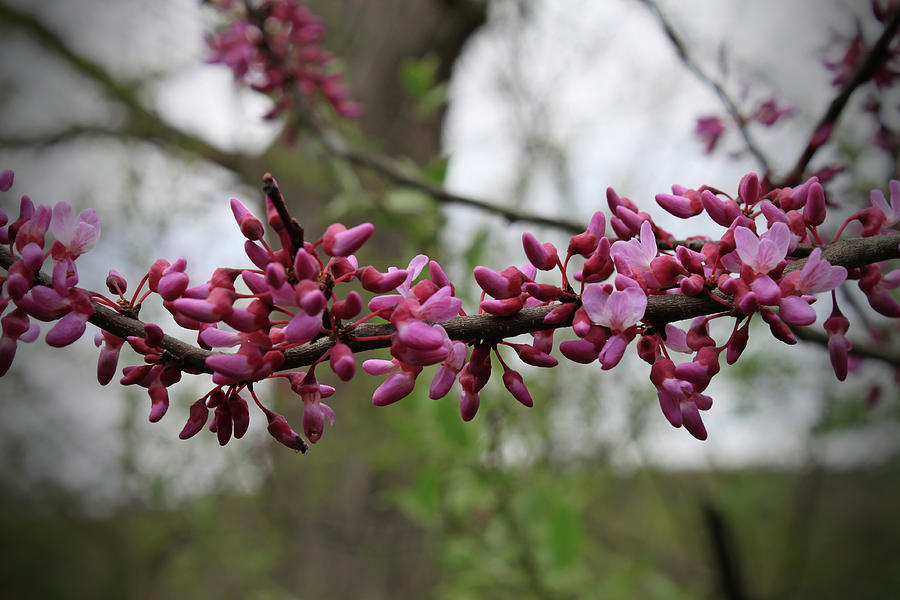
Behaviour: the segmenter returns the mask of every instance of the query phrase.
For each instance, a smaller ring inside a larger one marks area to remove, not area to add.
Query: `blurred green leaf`
[[[485,226],[478,229],[470,245],[465,252],[465,260],[467,265],[477,265],[485,262],[488,243],[491,238],[491,229]]]
[[[384,208],[395,213],[412,214],[421,214],[430,211],[432,200],[423,192],[409,188],[392,188],[385,193]]]
[[[547,541],[552,563],[556,567],[565,567],[572,564],[577,556],[581,540],[581,519],[575,510],[567,504],[562,502],[557,502],[553,508],[548,523],[548,532]]]
[[[437,72],[439,65],[439,59],[435,53],[429,53],[419,59],[411,58],[405,59],[400,66],[400,82],[405,92],[415,101],[420,102],[435,85]]]
[[[448,396],[437,401],[433,401],[435,406],[434,415],[435,420],[438,430],[446,441],[456,448],[464,447],[468,445],[470,438],[470,429],[461,419],[456,403],[452,401]]]
[[[443,184],[445,180],[446,176],[449,159],[449,157],[443,156],[439,156],[430,162],[423,170],[423,172],[428,179],[438,184]]]

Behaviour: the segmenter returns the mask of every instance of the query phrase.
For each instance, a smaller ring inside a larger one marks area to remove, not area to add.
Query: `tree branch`
[[[543,306],[526,309],[511,317],[498,317],[486,314],[459,316],[441,324],[451,339],[498,341],[521,334],[571,326],[571,319],[552,326],[544,325],[543,318],[554,306]],[[843,240],[825,247],[823,257],[833,264],[851,268],[900,257],[900,233],[882,236]],[[709,297],[691,297],[680,295],[657,295],[648,297],[644,320],[656,327],[699,316],[726,312],[723,304]],[[98,303],[94,303],[95,312],[89,320],[95,325],[122,338],[132,335],[143,337],[143,322],[112,310]],[[215,353],[190,345],[166,334],[161,345],[170,355],[171,360],[191,372],[211,372],[204,360]],[[370,324],[366,323],[339,337],[355,352],[390,347],[390,339],[365,339],[375,337],[388,336],[396,330],[389,324]],[[290,369],[312,364],[335,343],[331,338],[323,337],[317,340],[285,352],[285,362],[280,369]],[[857,355],[875,358],[897,364],[896,357],[889,353],[855,347],[853,351]],[[0,266],[8,270],[13,262],[12,256],[6,248],[0,247]],[[36,273],[35,281],[37,285],[51,286],[50,279],[42,273]],[[785,272],[802,268],[806,259],[800,259],[787,266]]]
[[[44,47],[52,52],[79,73],[102,88],[111,98],[124,105],[128,113],[127,121],[119,129],[95,128],[87,133],[99,133],[118,136],[128,136],[149,141],[161,145],[174,147],[202,157],[237,173],[242,174],[248,183],[255,183],[255,176],[251,177],[245,155],[224,151],[201,139],[168,124],[155,112],[145,107],[139,100],[137,85],[120,83],[103,66],[82,56],[69,46],[59,35],[48,28],[32,15],[0,3],[0,23],[5,27],[15,27],[30,34]],[[77,126],[54,135],[49,136],[41,143],[45,145],[70,138],[80,130]],[[19,145],[29,140],[8,140],[13,145]]]
[[[900,10],[897,10],[885,27],[880,37],[872,47],[851,78],[847,80],[836,96],[832,100],[814,128],[809,142],[791,171],[776,187],[782,187],[795,186],[802,182],[806,168],[817,151],[823,144],[816,140],[817,135],[827,127],[836,125],[851,96],[856,89],[871,79],[875,72],[887,57],[889,45],[900,27]]]
[[[717,95],[737,127],[748,149],[756,160],[759,166],[766,174],[770,173],[770,168],[768,160],[750,133],[747,127],[748,122],[734,101],[721,85],[713,77],[703,70],[688,52],[687,47],[672,25],[663,14],[655,0],[639,0],[648,6],[659,22],[683,64],[690,71],[703,83],[712,89]]]
[[[354,165],[370,169],[397,184],[413,188],[428,194],[440,203],[457,204],[471,207],[500,216],[510,222],[530,223],[576,234],[584,231],[584,226],[569,220],[551,218],[506,207],[481,199],[453,193],[430,181],[407,165],[385,155],[356,149],[343,138],[336,130],[323,126],[308,119],[305,124],[319,137],[328,152]]]

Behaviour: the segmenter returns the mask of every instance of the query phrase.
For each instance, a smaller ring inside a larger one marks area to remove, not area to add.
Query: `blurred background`
[[[475,422],[462,424],[454,392],[441,401],[429,400],[423,384],[409,398],[384,409],[371,406],[374,378],[360,376],[335,394],[336,425],[303,457],[269,439],[256,413],[247,436],[221,449],[206,431],[186,442],[177,438],[190,404],[208,390],[204,381],[182,381],[173,391],[170,412],[160,424],[148,424],[146,394],[93,380],[97,351],[87,334],[76,351],[21,345],[13,368],[0,384],[0,596],[11,598],[659,598],[894,598],[900,595],[900,426],[894,365],[868,360],[838,384],[820,344],[787,349],[760,331],[737,366],[724,369],[710,389],[715,405],[704,418],[711,437],[700,443],[662,418],[645,364],[633,358],[611,371],[570,363],[545,371],[519,364],[536,404],[528,411],[491,381]],[[262,173],[271,171],[312,239],[331,222],[373,221],[377,231],[359,258],[383,270],[422,252],[442,262],[471,310],[478,297],[466,276],[477,263],[499,269],[524,262],[519,239],[525,229],[564,248],[566,232],[521,224],[475,209],[448,204],[332,155],[314,134],[303,131],[288,145],[279,122],[264,121],[270,100],[235,84],[227,67],[211,64],[204,38],[224,24],[220,13],[193,0],[0,0],[0,168],[16,170],[16,186],[3,199],[6,213],[16,214],[13,194],[97,209],[104,230],[99,246],[79,260],[82,286],[100,290],[110,267],[135,284],[155,259],[187,257],[191,279],[205,281],[215,267],[248,265],[227,201],[233,196],[259,211]],[[686,68],[649,5],[638,0],[310,0],[307,5],[327,23],[327,41],[365,115],[334,124],[356,147],[389,156],[449,190],[513,209],[586,223],[612,185],[678,236],[722,233],[715,224],[667,218],[652,199],[673,184],[735,191],[741,175],[761,167],[733,126],[710,154],[693,133],[697,117],[726,114],[717,95]],[[771,97],[794,113],[772,126],[747,125],[776,174],[788,172],[836,90],[822,60],[840,61],[857,30],[870,42],[881,32],[868,1],[668,0],[658,7],[698,63],[748,112]],[[896,93],[874,88],[858,92],[813,170],[840,162],[847,167],[827,189],[846,206],[865,206],[869,190],[897,176],[897,142],[876,145],[877,124],[862,109],[874,93],[885,106],[897,107]],[[293,424],[301,423],[297,398],[274,384],[261,391]],[[165,312],[148,304],[141,317],[165,324]],[[860,325],[857,339],[890,348],[890,337],[869,339]]]

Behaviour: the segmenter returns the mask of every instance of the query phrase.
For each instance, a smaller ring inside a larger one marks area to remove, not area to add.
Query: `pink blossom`
[[[720,138],[726,129],[718,117],[699,117],[696,122],[694,133],[706,144],[705,153],[709,154],[714,150],[718,143]]]
[[[888,203],[882,191],[876,189],[872,190],[870,196],[871,204],[881,212],[885,216],[885,221],[883,227],[887,228],[892,227],[900,221],[900,180],[891,180],[889,185],[890,195],[890,206]]]
[[[766,126],[772,126],[782,118],[790,116],[793,112],[792,107],[783,107],[779,108],[774,98],[770,98],[759,104],[752,114],[751,118]]]
[[[620,279],[629,281],[633,284],[615,291],[610,284],[592,284],[585,289],[582,295],[583,307],[590,317],[592,323],[609,328],[612,334],[606,341],[598,355],[604,369],[610,369],[619,363],[627,345],[636,333],[635,325],[642,319],[647,303],[647,296],[635,282],[621,276]]]
[[[645,220],[640,227],[640,237],[624,241],[620,240],[612,244],[611,255],[617,266],[622,265],[618,271],[628,274],[628,272],[641,274],[647,281],[647,285],[656,286],[656,280],[652,273],[651,263],[658,253],[655,235],[653,233],[651,224]]]
[[[844,266],[833,266],[826,260],[821,258],[822,250],[818,247],[813,249],[802,268],[798,271],[793,271],[784,276],[780,284],[782,289],[796,294],[813,294],[833,290],[845,281],[847,277],[847,270]]]
[[[647,295],[637,286],[631,286],[621,290],[614,290],[612,284],[591,284],[586,287],[582,295],[583,305],[593,323],[604,326],[615,332],[621,332],[639,323],[643,316],[647,305]]]
[[[744,265],[748,266],[754,273],[765,275],[774,270],[785,258],[791,239],[790,229],[783,223],[775,223],[769,230],[760,237],[747,228],[742,226],[735,227],[734,236],[737,253]]]
[[[65,248],[69,257],[74,258],[90,250],[98,241],[100,234],[99,219],[94,209],[83,210],[76,219],[74,211],[70,205],[65,202],[59,202],[54,206],[51,226],[54,236]]]

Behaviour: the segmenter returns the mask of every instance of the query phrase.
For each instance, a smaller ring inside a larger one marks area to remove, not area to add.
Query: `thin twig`
[[[115,78],[101,65],[82,56],[72,48],[56,33],[47,27],[32,15],[0,2],[0,26],[5,27],[16,27],[30,34],[45,48],[64,61],[78,73],[98,85],[114,100],[122,104],[127,110],[127,118],[121,126],[114,129],[106,127],[91,127],[85,129],[85,134],[106,135],[141,139],[165,146],[172,146],[220,165],[243,176],[248,184],[254,184],[260,170],[248,162],[248,157],[236,153],[224,151],[198,137],[185,132],[167,123],[154,111],[145,107],[139,100],[138,85],[122,83]],[[66,141],[80,131],[77,126],[34,140],[37,145],[45,145]],[[19,146],[29,142],[28,138],[14,139],[2,140],[12,146]]]
[[[268,171],[263,178],[263,191],[270,200],[278,213],[283,225],[286,229],[292,246],[289,250],[290,256],[293,259],[298,251],[303,248],[304,240],[304,231],[295,218],[291,217],[288,211],[285,200],[275,179]]]
[[[439,202],[468,206],[497,215],[511,222],[529,223],[575,234],[584,231],[584,226],[572,221],[547,217],[503,206],[481,199],[449,192],[445,188],[430,181],[415,169],[387,156],[354,148],[335,130],[307,120],[308,128],[317,134],[328,152],[352,164],[370,169],[400,185],[410,187],[426,193]]]
[[[831,102],[815,126],[809,141],[790,173],[781,181],[777,187],[795,186],[803,181],[805,171],[809,163],[817,151],[823,144],[817,138],[819,133],[836,124],[854,91],[871,78],[887,56],[889,46],[900,27],[900,10],[897,10],[885,27],[880,37],[872,47],[851,78],[845,82],[843,86]]]
[[[761,170],[766,174],[770,174],[770,168],[768,160],[751,135],[747,127],[748,122],[734,101],[721,85],[699,65],[689,53],[687,47],[672,25],[661,11],[655,0],[639,0],[649,7],[659,22],[683,64],[703,83],[712,89],[719,98],[737,127],[748,149],[756,160]]]

